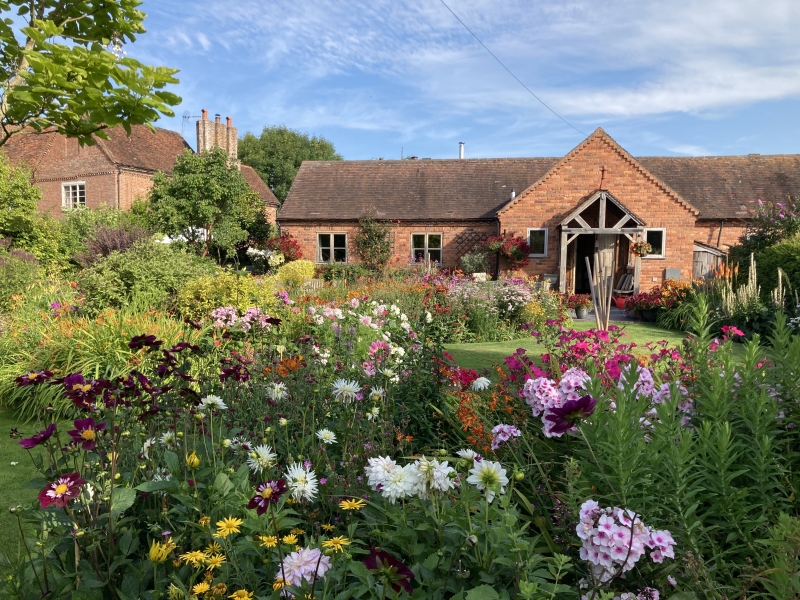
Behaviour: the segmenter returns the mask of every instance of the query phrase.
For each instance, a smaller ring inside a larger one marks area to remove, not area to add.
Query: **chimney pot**
[[[464,159],[464,151],[465,143],[463,142],[459,142],[459,159]]]
[[[512,187],[511,196],[511,200],[514,200],[516,195],[515,192],[515,191]]]
[[[221,115],[219,114],[215,114],[215,121],[216,123],[220,123],[221,121]]]
[[[208,120],[208,112],[206,109],[202,109],[201,113],[202,115],[202,120]]]
[[[232,118],[228,116],[227,118],[226,116],[226,121],[227,127],[232,127]]]

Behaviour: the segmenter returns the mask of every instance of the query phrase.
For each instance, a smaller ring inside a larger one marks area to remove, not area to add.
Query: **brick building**
[[[44,194],[38,209],[58,217],[65,210],[81,207],[97,208],[103,206],[129,210],[136,197],[145,197],[152,186],[153,175],[159,171],[170,173],[178,155],[190,148],[179,133],[160,128],[151,129],[144,125],[132,126],[130,137],[121,126],[107,130],[109,140],[97,139],[95,145],[81,147],[76,140],[60,135],[56,131],[26,132],[11,138],[3,148],[13,163],[26,163],[32,171],[34,181]],[[218,115],[214,121],[209,121],[207,110],[202,110],[202,119],[197,122],[198,151],[220,146],[236,160],[238,143],[237,132],[229,117],[223,124]],[[238,165],[249,186],[264,200],[268,220],[274,222],[279,203],[269,188],[251,167]]]
[[[426,258],[451,268],[478,241],[503,232],[527,237],[532,250],[526,274],[550,277],[562,291],[587,291],[589,278],[585,258],[614,270],[615,283],[626,273],[633,275],[636,289],[648,287],[668,277],[686,279],[703,274],[692,271],[695,252],[723,254],[744,231],[757,199],[775,202],[800,193],[800,155],[709,157],[632,157],[600,128],[562,158],[303,162],[278,218],[282,228],[299,240],[303,254],[320,262],[358,262],[353,243],[359,217],[374,209],[378,218],[392,221],[395,260],[405,262]],[[639,259],[629,251],[632,241],[647,240],[654,248],[653,254]]]

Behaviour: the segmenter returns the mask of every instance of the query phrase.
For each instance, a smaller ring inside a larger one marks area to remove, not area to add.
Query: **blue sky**
[[[584,138],[549,112],[523,89],[474,39],[438,0],[143,0],[148,32],[126,49],[131,57],[180,69],[177,93],[184,98],[173,119],[161,120],[158,125],[180,131],[183,115],[199,115],[201,108],[233,118],[240,132],[260,132],[264,125],[282,124],[328,138],[346,159],[399,158],[401,154],[435,158],[457,157],[459,140],[466,143],[466,157],[562,156]],[[482,40],[535,94],[586,135],[601,126],[634,155],[702,155],[800,153],[800,1],[790,0],[447,0],[448,4]],[[194,120],[188,119],[184,136],[194,146]]]

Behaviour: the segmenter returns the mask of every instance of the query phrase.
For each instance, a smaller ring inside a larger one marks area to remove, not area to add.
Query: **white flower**
[[[491,382],[488,378],[484,377],[479,377],[473,381],[472,386],[471,385],[473,391],[482,391],[486,389],[490,386]]]
[[[9,464],[12,466],[17,466],[18,464],[18,462],[13,461]]]
[[[167,447],[171,447],[176,443],[177,439],[176,435],[174,431],[166,431],[160,438],[160,443]]]
[[[314,471],[307,467],[299,463],[294,463],[288,467],[285,476],[293,498],[298,501],[303,500],[312,501],[317,494],[318,486],[316,475]]]
[[[380,408],[378,406],[374,406],[367,414],[367,419],[370,421],[377,418],[378,417],[380,412]]]
[[[282,382],[272,382],[266,386],[267,392],[272,399],[276,401],[279,401],[285,398],[288,394],[288,392],[286,384]]]
[[[373,387],[370,392],[369,398],[374,401],[379,401],[383,399],[385,395],[385,390],[381,387]]]
[[[432,316],[430,312],[426,311],[425,314],[425,322],[429,324],[433,321]]]
[[[158,441],[154,436],[153,438],[149,438],[144,441],[141,453],[144,459],[149,459],[149,451],[152,446]]]
[[[226,449],[230,448],[231,446],[232,440],[227,438],[224,438],[222,442],[222,447]]]
[[[333,444],[337,442],[336,435],[331,431],[327,429],[321,429],[315,434],[323,443],[328,444]]]
[[[461,458],[469,460],[480,460],[481,456],[478,453],[471,449],[461,449],[455,453]]]
[[[368,464],[365,468],[365,474],[367,475],[368,483],[374,490],[379,485],[384,484],[388,475],[398,467],[395,461],[387,457],[378,457],[368,459]]]
[[[224,402],[219,396],[213,395],[208,395],[202,399],[200,404],[198,410],[214,409],[219,410],[225,410],[228,408]]]
[[[223,442],[223,446],[231,449],[233,452],[237,452],[243,450],[249,453],[252,448],[250,442],[245,438],[237,436],[229,440],[228,446],[225,446],[225,439]]]
[[[455,470],[449,466],[448,461],[440,462],[435,459],[430,460],[424,457],[414,463],[417,469],[418,477],[418,487],[417,491],[421,499],[425,499],[429,497],[431,491],[444,492],[454,488],[454,482],[450,475],[455,473]]]
[[[275,463],[277,456],[269,445],[260,445],[255,447],[249,455],[247,462],[248,466],[254,473],[259,474],[272,467]]]
[[[466,481],[476,486],[479,491],[486,491],[488,503],[492,502],[498,490],[503,495],[505,491],[505,486],[510,482],[506,476],[506,471],[499,462],[495,462],[483,460],[479,462],[475,462],[473,467],[470,471],[470,475]]]
[[[288,425],[288,420],[285,418],[280,418],[279,421],[279,425],[284,427]]]
[[[389,473],[380,491],[383,496],[392,504],[398,499],[413,496],[417,490],[419,479],[419,474],[415,464],[408,464],[403,467],[397,467]]]
[[[336,399],[342,402],[348,403],[353,401],[361,390],[358,382],[351,380],[347,380],[340,378],[333,383],[333,394]]]

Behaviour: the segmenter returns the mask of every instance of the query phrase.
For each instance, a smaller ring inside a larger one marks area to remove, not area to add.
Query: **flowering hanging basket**
[[[653,246],[646,241],[639,241],[635,242],[631,245],[631,251],[634,255],[642,257],[651,254],[653,251]]]
[[[525,238],[507,234],[502,234],[498,236],[489,238],[480,244],[482,249],[489,253],[496,253],[500,256],[506,259],[509,270],[517,270],[527,265],[530,252],[530,248]]]

